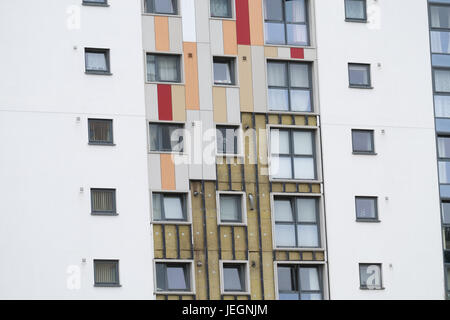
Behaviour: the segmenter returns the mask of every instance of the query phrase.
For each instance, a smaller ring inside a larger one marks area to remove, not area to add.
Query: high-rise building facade
[[[443,299],[448,296],[448,203],[446,170],[448,70],[449,1],[403,0],[62,0],[0,2],[0,116],[0,256],[0,298],[244,300],[379,299]]]

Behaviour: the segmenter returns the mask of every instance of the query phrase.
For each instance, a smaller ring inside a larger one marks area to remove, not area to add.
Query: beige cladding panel
[[[251,50],[250,46],[238,45],[238,58],[239,74],[240,96],[240,102],[241,112],[253,112],[253,94],[252,71],[252,57]]]
[[[172,85],[171,91],[172,95],[172,104],[173,120],[182,122],[186,121],[186,116],[185,95],[185,86],[181,85]]]
[[[214,118],[214,122],[219,123],[226,123],[227,121],[227,89],[223,87],[213,87],[213,96]]]

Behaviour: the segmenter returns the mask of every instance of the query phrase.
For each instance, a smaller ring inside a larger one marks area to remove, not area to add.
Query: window
[[[360,64],[350,63],[348,64],[349,76],[349,81],[350,87],[361,88],[371,88],[370,65],[371,64]]]
[[[210,3],[211,17],[228,18],[232,18],[232,5],[231,0],[210,0]]]
[[[446,267],[446,271],[447,287],[447,299],[450,299],[450,265],[447,265]]]
[[[229,126],[216,126],[217,148],[217,154],[226,155],[233,155],[238,154],[238,145],[239,127]]]
[[[363,289],[378,290],[382,289],[381,264],[359,264],[360,280],[360,288]]]
[[[92,144],[109,145],[113,145],[113,126],[112,128],[113,120],[97,119],[88,119],[89,135],[89,143]]]
[[[432,53],[441,54],[449,54],[450,52],[450,6],[440,5],[430,5],[431,36],[431,47]]]
[[[119,260],[94,260],[94,285],[98,287],[116,287],[120,286],[119,277]]]
[[[91,74],[110,74],[110,49],[103,49],[85,48],[85,69],[86,73]]]
[[[91,209],[93,215],[117,215],[116,208],[116,189],[91,189]]]
[[[375,154],[374,145],[374,131],[372,130],[352,130],[352,139],[353,153],[360,154]]]
[[[147,54],[147,82],[173,82],[177,83],[181,82],[180,61],[180,55],[150,54]]]
[[[184,129],[183,125],[171,124],[150,124],[150,150],[157,152],[183,152],[183,135]]]
[[[276,247],[309,248],[316,248],[320,246],[318,216],[318,200],[313,198],[289,197],[274,197],[275,239]]]
[[[347,21],[355,21],[366,22],[367,20],[366,0],[345,0],[345,16]]]
[[[310,64],[293,62],[269,61],[267,65],[268,70],[268,85],[269,109],[279,111],[310,112],[312,111],[311,69]]]
[[[280,300],[323,300],[320,270],[320,267],[314,266],[288,265],[283,265],[279,264],[277,267],[278,281],[278,292]]]
[[[271,174],[274,179],[287,179],[310,180],[316,180],[315,147],[315,143],[314,142],[315,136],[314,132],[288,129],[271,129]]]
[[[102,6],[106,6],[108,5],[108,1],[106,0],[83,0],[82,3],[84,5]]]
[[[244,223],[243,216],[243,194],[219,194],[219,201],[220,223]]]
[[[450,225],[450,201],[443,201],[442,203],[442,207],[443,223],[446,225]]]
[[[176,263],[156,262],[156,286],[158,292],[169,292],[171,291],[188,292],[192,291],[191,282],[191,263]]]
[[[377,197],[357,197],[355,198],[356,206],[356,217],[358,221],[378,221],[378,218]]]
[[[145,0],[145,13],[151,13],[169,15],[176,15],[178,11],[177,6],[177,1],[175,0]]]
[[[307,1],[305,0],[264,0],[264,6],[265,28],[266,43],[271,44],[287,44],[297,46],[309,46],[308,16]]]
[[[152,199],[153,201],[153,219],[156,221],[187,221],[187,204],[186,206],[187,199],[186,194],[166,193],[153,193]]]
[[[214,72],[214,84],[219,85],[235,85],[235,58],[215,57],[213,58]]]
[[[247,263],[223,263],[222,268],[222,276],[223,292],[227,293],[234,292],[238,293],[239,292],[243,292],[245,293],[249,291],[248,289],[247,270],[248,266]]]

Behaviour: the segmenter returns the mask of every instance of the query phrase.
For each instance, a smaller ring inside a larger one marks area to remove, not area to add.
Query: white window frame
[[[221,294],[224,295],[240,295],[242,296],[247,295],[251,295],[251,288],[250,277],[249,262],[245,260],[219,260],[220,276],[220,286]],[[240,264],[245,265],[245,291],[225,291],[224,288],[224,278],[223,265],[225,264]]]
[[[180,191],[172,190],[169,191],[165,190],[151,190],[150,193],[151,220],[151,223],[155,225],[191,225],[192,223],[192,210],[191,191],[189,190]],[[153,210],[153,193],[172,194],[176,195],[177,194],[182,195],[180,194],[185,195],[186,199],[186,221],[159,221],[154,219]]]
[[[195,272],[194,268],[195,268],[194,260],[184,259],[185,260],[163,259],[154,259],[153,264],[153,270],[154,270],[153,274],[154,284],[154,295],[195,295],[196,293]],[[190,291],[157,291],[157,282],[156,267],[156,263],[173,263],[171,264],[181,263],[190,264],[190,284],[191,286]]]
[[[247,197],[246,192],[242,191],[217,191],[216,194],[216,203],[217,211],[216,209],[217,217],[217,223],[218,225],[229,226],[247,226]],[[221,210],[220,205],[220,196],[223,195],[241,195],[242,199],[241,204],[242,222],[222,222],[221,219],[220,214]]]
[[[323,227],[324,215],[324,199],[320,193],[292,193],[274,192],[270,194],[271,217],[272,229],[272,246],[275,251],[299,251],[320,252],[325,250],[325,245],[326,241],[325,236],[325,231]],[[276,244],[276,239],[275,234],[276,230],[275,215],[275,197],[281,197],[316,198],[318,199],[319,209],[318,215],[319,219],[318,224],[319,239],[320,243],[320,247],[316,248],[307,247],[305,248],[299,247],[295,248],[287,247],[278,247]]]

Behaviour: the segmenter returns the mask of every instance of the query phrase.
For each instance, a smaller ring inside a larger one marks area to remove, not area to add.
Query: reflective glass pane
[[[433,71],[435,72],[434,73],[435,91],[440,92],[450,92],[450,70],[443,70],[437,69]]]
[[[442,205],[443,223],[446,224],[450,224],[450,202],[443,202]]]
[[[360,284],[362,288],[375,289],[380,289],[381,287],[381,270],[380,265],[365,265],[361,264],[360,267],[360,279],[361,283]]]
[[[298,247],[318,247],[319,245],[318,229],[317,225],[299,225],[297,226],[298,238]]]
[[[376,199],[374,198],[365,198],[359,197],[357,198],[356,199],[356,212],[357,218],[362,219],[375,219],[377,218],[376,207]]]
[[[152,198],[153,210],[153,218],[156,220],[162,220],[162,216],[161,199],[161,194],[157,194],[155,193]]]
[[[439,179],[440,183],[449,184],[450,184],[450,162],[444,161],[440,161],[439,164]]]
[[[450,158],[450,137],[438,137],[438,149],[439,157],[442,158]]]
[[[366,17],[365,6],[364,1],[360,0],[346,0],[345,5],[346,18],[349,19],[353,19],[364,20]]]
[[[362,131],[354,130],[352,131],[353,151],[356,152],[374,152],[373,143],[373,132],[371,131]]]
[[[450,7],[444,6],[433,6],[430,6],[430,8],[431,26],[434,28],[450,28]]]
[[[275,227],[275,235],[276,245],[279,247],[296,247],[295,230],[295,226],[293,225],[284,225],[276,224]]]
[[[308,45],[309,40],[308,39],[308,30],[306,25],[302,24],[288,24],[286,25],[287,37],[287,43],[292,45],[303,46]]]
[[[106,53],[86,52],[86,67],[87,71],[99,71],[104,72],[108,71]]]
[[[442,96],[436,95],[434,96],[436,117],[450,118],[450,96]]]
[[[304,291],[318,291],[320,290],[320,286],[318,268],[313,268],[301,267],[300,270],[300,280],[301,290]]]
[[[289,144],[290,140],[289,135],[289,131],[283,130],[282,130],[275,129],[271,130],[271,153],[274,154],[289,154],[290,152],[290,148]]]
[[[241,196],[229,195],[221,195],[220,198],[220,214],[221,220],[222,222],[231,221],[240,221],[241,219],[241,204],[242,198]]]
[[[296,291],[295,280],[293,272],[293,269],[290,267],[286,267],[278,266],[278,272],[277,270],[278,276],[278,289],[281,291]]]
[[[151,82],[152,81],[156,81],[156,60],[154,55],[147,55],[147,81]]]
[[[164,195],[164,206],[165,218],[169,220],[184,220],[182,198],[181,196],[174,196]]]
[[[214,62],[214,82],[218,84],[231,84],[233,83],[231,74],[231,70],[230,63],[226,62]]]
[[[307,131],[295,131],[293,132],[294,154],[299,155],[312,155],[313,153],[312,138],[312,133]]]
[[[365,65],[355,65],[349,64],[349,69],[350,85],[361,86],[368,86],[370,85],[369,78],[369,67]]]
[[[281,63],[277,62],[269,62],[267,65],[268,81],[268,85],[270,86],[283,87],[287,87],[287,64],[282,62]]]
[[[292,111],[303,112],[308,112],[312,111],[311,104],[311,100],[310,91],[308,90],[299,90],[291,89],[290,92],[291,105],[291,109]]]
[[[245,291],[244,283],[244,279],[242,277],[244,276],[243,271],[241,266],[224,265],[223,269],[224,283],[224,290],[227,291]]]
[[[264,3],[264,11],[265,19],[268,20],[273,20],[282,21],[283,19],[283,7],[282,0],[265,0]]]
[[[297,23],[306,22],[306,11],[305,0],[286,0],[285,3],[285,11],[286,21],[289,22],[295,22]]]
[[[176,0],[154,0],[154,4],[155,12],[158,13],[172,14],[176,14]]]
[[[291,84],[290,82],[291,87],[298,87],[309,88],[309,66],[305,64],[292,63],[289,68],[290,80]]]
[[[266,43],[273,44],[284,44],[286,43],[285,36],[285,27],[284,23],[278,23],[266,22],[265,25],[265,33]]]
[[[284,111],[289,111],[289,105],[288,90],[286,89],[276,89],[270,88],[268,89],[269,101],[269,110]],[[297,108],[305,108],[309,107],[305,104],[308,102],[303,100],[303,105],[301,103],[302,101],[299,101],[299,105],[301,105]],[[308,95],[309,97],[309,92]]]
[[[293,222],[293,218],[292,205],[291,201],[289,199],[285,200],[275,200],[274,206],[275,216],[275,220],[278,222]]]
[[[317,214],[316,210],[317,206],[317,200],[313,199],[308,199],[298,198],[296,199],[297,203],[297,207],[298,211],[297,214],[297,220],[300,222],[316,222],[317,220]]]
[[[432,53],[450,53],[450,32],[442,31],[431,31],[431,45]]]
[[[294,163],[295,179],[300,179],[311,180],[315,179],[315,168],[314,159],[312,158],[294,158]]]
[[[291,158],[289,157],[278,157],[272,156],[271,161],[271,173],[274,178],[279,179],[292,179],[292,167]]]
[[[184,269],[188,267],[176,266],[167,266],[167,272],[168,290],[188,290],[188,280],[186,277],[187,270]]]

